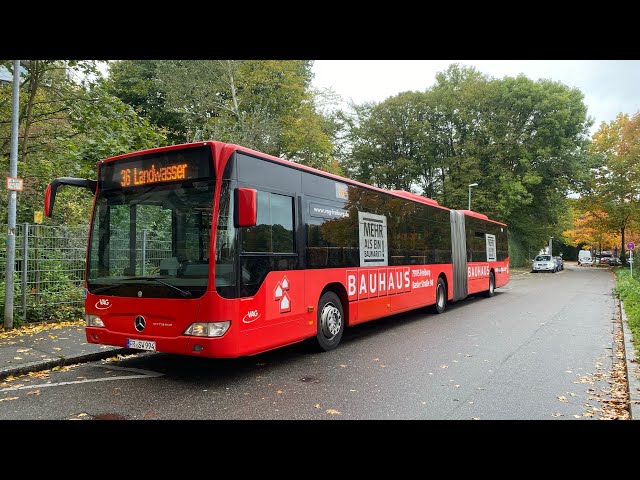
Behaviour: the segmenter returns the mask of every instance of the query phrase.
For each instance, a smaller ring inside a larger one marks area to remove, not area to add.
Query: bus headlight
[[[93,327],[105,327],[105,325],[98,315],[85,314],[86,326]]]
[[[220,337],[224,335],[230,326],[230,321],[225,321],[221,322],[199,322],[193,323],[185,330],[184,335],[204,337]]]

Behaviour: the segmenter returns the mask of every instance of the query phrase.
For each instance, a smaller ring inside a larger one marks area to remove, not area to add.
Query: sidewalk
[[[31,371],[37,371],[64,365],[108,358],[121,353],[130,353],[128,349],[87,343],[84,331],[84,321],[44,324],[31,324],[8,331],[0,331],[0,379],[13,375],[25,374]]]

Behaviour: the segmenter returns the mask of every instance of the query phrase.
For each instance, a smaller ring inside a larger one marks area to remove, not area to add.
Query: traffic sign
[[[629,242],[628,244],[627,242],[627,249],[630,250],[634,250],[635,248],[635,244],[633,242]]]
[[[7,189],[13,191],[22,191],[23,189],[23,179],[21,178],[17,178],[7,177]]]

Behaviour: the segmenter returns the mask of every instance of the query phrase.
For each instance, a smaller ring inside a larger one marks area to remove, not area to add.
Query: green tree
[[[508,223],[514,236],[532,245],[543,244],[552,236],[559,237],[569,221],[566,203],[567,194],[582,187],[593,158],[587,153],[589,120],[581,91],[550,80],[533,81],[523,76],[494,79],[470,68],[453,65],[437,75],[435,85],[424,92],[405,92],[377,104],[358,105],[342,115],[351,149],[345,149],[344,167],[360,179],[388,188],[415,189],[449,207],[467,209],[469,183],[480,183],[474,190],[473,209]]]
[[[96,171],[95,162],[102,158],[142,148],[165,144],[165,135],[136,114],[133,108],[102,89],[100,76],[93,61],[32,60],[24,62],[27,66],[21,90],[18,173],[25,181],[24,191],[19,196],[17,216],[18,222],[33,222],[33,210],[42,210],[43,191],[52,179],[62,176],[80,176],[95,179]],[[62,189],[56,203],[56,218],[46,222],[73,224],[87,222],[91,201],[90,193]],[[11,106],[11,86],[2,86],[0,90],[0,160],[3,170],[8,171],[10,140]],[[3,201],[0,205],[0,217],[7,219],[6,205]]]
[[[183,143],[187,141],[184,113],[170,108],[166,105],[166,92],[159,87],[157,79],[158,67],[161,61],[155,60],[124,60],[109,62],[109,75],[104,84],[107,91],[133,107],[137,114],[147,119],[150,123],[159,127],[167,132],[167,143]]]
[[[333,146],[330,136],[336,125],[318,112],[319,93],[309,88],[312,77],[310,61],[224,60],[194,61],[173,60],[169,61],[121,61],[111,67],[110,91],[142,112],[149,112],[151,121],[169,130],[171,136],[178,135],[184,141],[212,139],[239,144],[308,165],[335,171],[340,168],[332,159]]]

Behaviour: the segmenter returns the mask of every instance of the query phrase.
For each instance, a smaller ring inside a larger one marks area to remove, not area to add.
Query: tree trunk
[[[237,98],[237,93],[232,68],[231,61],[227,60],[226,63],[228,73],[229,81],[231,92],[234,108],[234,112],[239,122],[241,122],[241,120],[238,103]]]
[[[22,147],[22,159],[23,165],[26,160],[28,143],[28,137],[32,120],[33,106],[39,85],[40,81],[41,73],[39,68],[40,64],[38,60],[34,60],[29,63],[34,66],[30,73],[29,89],[27,106],[25,116],[25,123]]]
[[[625,228],[623,225],[620,230],[621,232],[621,256],[620,258],[624,266],[627,263],[625,253]]]

